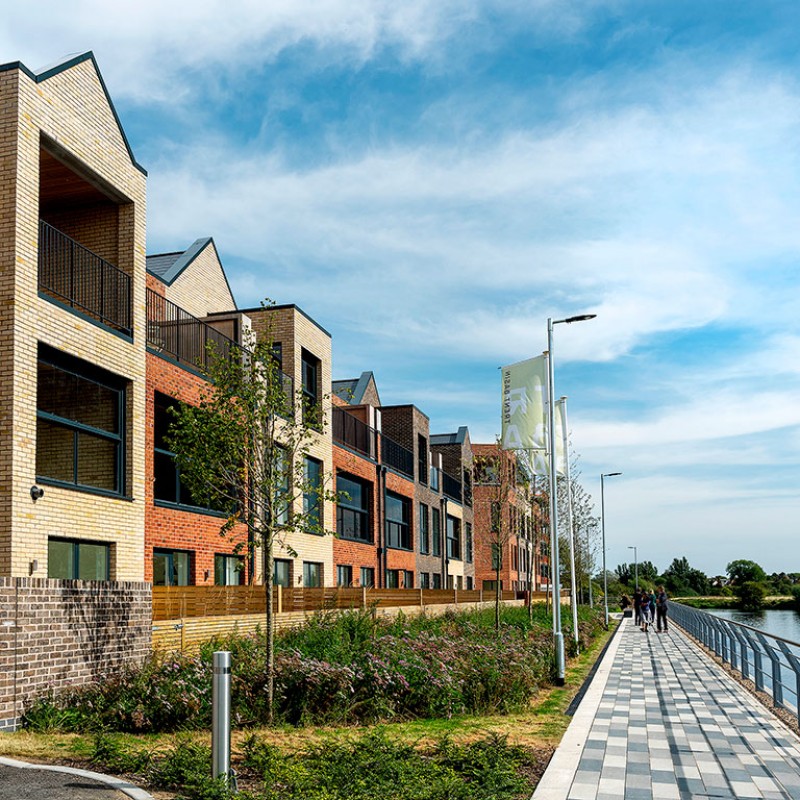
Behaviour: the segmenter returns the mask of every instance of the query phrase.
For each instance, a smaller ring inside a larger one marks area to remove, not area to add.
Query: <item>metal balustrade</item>
[[[77,311],[126,336],[132,336],[131,279],[129,275],[46,222],[40,219],[39,228],[38,271],[38,288],[42,294]]]
[[[332,433],[334,441],[373,459],[377,458],[377,431],[343,409],[334,407],[332,411]]]
[[[444,495],[460,503],[462,500],[462,485],[460,481],[442,470],[441,474],[442,482],[442,491]]]
[[[770,694],[776,707],[791,709],[800,721],[800,643],[781,638],[740,623],[724,619],[679,603],[670,602],[669,613],[672,620],[747,679],[753,681],[758,691]]]
[[[382,463],[395,469],[413,479],[414,473],[414,456],[412,452],[384,435],[381,435],[381,459]]]

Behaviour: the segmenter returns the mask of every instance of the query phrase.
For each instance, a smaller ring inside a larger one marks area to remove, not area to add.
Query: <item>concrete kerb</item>
[[[576,773],[583,749],[602,698],[621,640],[620,629],[628,620],[623,618],[585,694],[534,793],[531,800],[566,800]]]
[[[71,775],[100,782],[126,795],[134,800],[154,800],[152,795],[140,788],[118,778],[89,771],[65,766],[32,764],[6,758],[0,757],[0,764],[5,766],[23,769],[32,769],[65,773]]]

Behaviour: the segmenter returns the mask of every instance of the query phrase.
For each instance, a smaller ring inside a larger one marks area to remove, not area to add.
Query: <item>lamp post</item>
[[[604,477],[620,476],[622,472],[614,472],[601,474],[601,516],[602,538],[602,545],[604,588],[604,609],[605,625],[608,629],[609,615],[608,609],[607,582],[606,555],[606,544],[604,514]]]
[[[637,546],[628,546],[628,549],[632,549],[634,552],[635,581],[635,588],[637,591],[639,587],[638,580],[638,550]]]
[[[550,521],[551,555],[551,578],[553,602],[553,629],[556,664],[556,685],[565,685],[565,656],[563,636],[561,626],[560,584],[559,565],[557,510],[557,496],[555,417],[554,360],[553,351],[553,328],[555,324],[569,324],[595,318],[596,314],[585,314],[559,320],[547,319],[548,351],[548,410]]]

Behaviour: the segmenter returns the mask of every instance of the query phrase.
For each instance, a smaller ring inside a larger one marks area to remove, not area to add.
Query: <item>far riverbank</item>
[[[695,608],[708,610],[713,609],[738,609],[738,599],[734,596],[703,596],[701,597],[676,597],[671,599],[676,602]],[[793,596],[769,596],[764,599],[763,609],[768,610],[795,610],[795,602]]]

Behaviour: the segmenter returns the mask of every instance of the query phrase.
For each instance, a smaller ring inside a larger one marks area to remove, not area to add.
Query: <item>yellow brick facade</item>
[[[27,576],[36,562],[34,577],[47,577],[47,545],[50,535],[111,543],[111,580],[140,580],[143,574],[144,495],[145,259],[145,175],[132,159],[92,59],[89,55],[39,81],[19,67],[0,72],[0,316],[0,356],[2,416],[0,426],[0,575]],[[37,395],[37,355],[40,342],[101,367],[127,381],[125,499],[47,485],[43,498],[33,502],[29,489],[36,483]],[[40,166],[44,157],[57,160],[109,198],[81,218],[70,214],[67,202],[47,220],[63,226],[132,278],[132,341],[38,295],[39,219],[47,214],[40,202]]]
[[[303,348],[320,360],[319,384],[322,398],[323,429],[314,439],[308,454],[322,463],[322,475],[327,489],[335,490],[332,480],[333,466],[333,450],[330,426],[331,404],[330,394],[331,380],[331,339],[329,334],[295,306],[277,306],[266,310],[250,309],[244,311],[251,319],[253,329],[257,336],[266,337],[281,345],[283,371],[293,378],[296,391],[302,384],[301,361]],[[333,536],[298,533],[289,534],[284,548],[276,547],[275,557],[293,561],[292,572],[294,586],[302,586],[303,562],[322,563],[324,586],[335,586],[336,578],[333,557]],[[324,529],[332,533],[335,528],[334,503],[325,502],[323,511]],[[264,577],[259,572],[258,581]],[[298,408],[298,420],[302,411]]]
[[[236,305],[228,284],[217,251],[212,241],[198,255],[165,290],[165,297],[196,317],[201,318],[213,313],[235,309]]]

